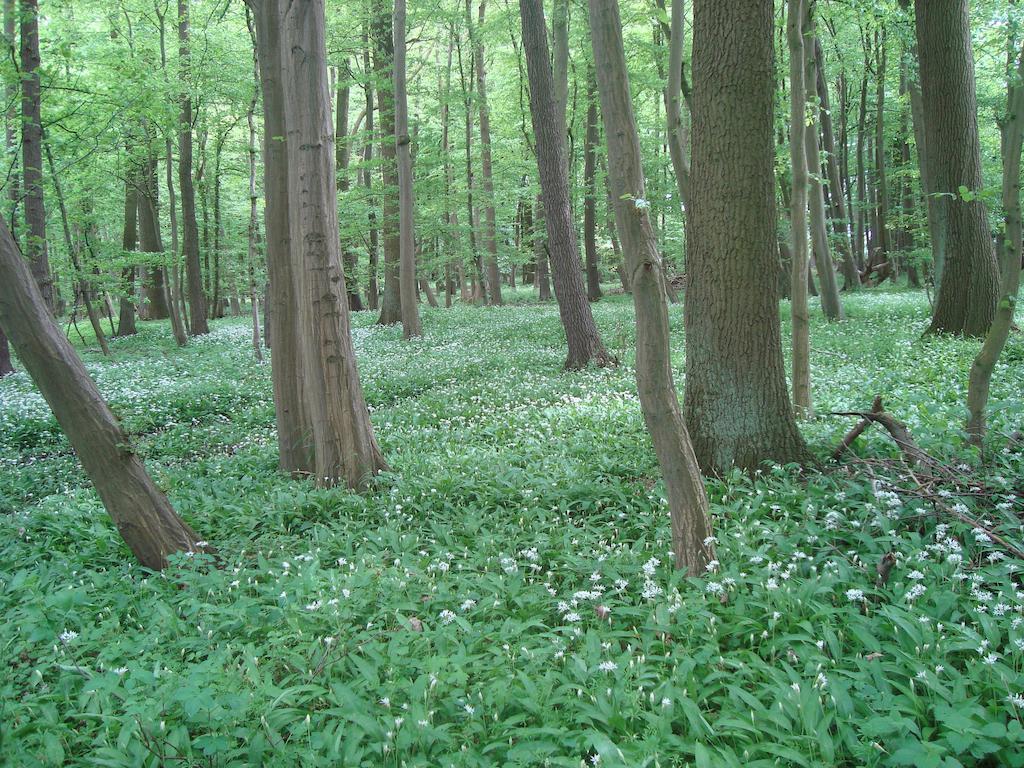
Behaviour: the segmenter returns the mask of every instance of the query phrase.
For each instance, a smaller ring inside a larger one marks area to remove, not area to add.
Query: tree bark
[[[668,72],[665,99],[667,126],[667,141],[671,160],[677,183],[681,206],[685,211],[690,183],[690,160],[687,154],[687,141],[685,125],[682,119],[682,83],[685,28],[685,0],[672,0]]]
[[[774,182],[773,104],[774,100],[773,7],[767,0],[697,0],[694,9],[692,196],[687,224],[688,284],[685,306],[686,358],[685,414],[700,466],[707,472],[724,473],[734,466],[752,471],[768,460],[782,463],[806,459],[806,449],[796,425],[786,387],[775,279],[778,268]]]
[[[349,133],[350,76],[349,61],[347,58],[343,66],[336,71],[339,82],[337,90],[335,130],[337,174],[339,196],[347,195],[351,188],[349,169],[352,151]],[[357,279],[357,253],[351,246],[350,239],[346,238],[342,245],[342,257],[345,273],[349,307],[352,312],[363,309]]]
[[[192,126],[192,97],[190,91],[191,67],[189,7],[190,0],[178,0],[179,67],[182,91],[179,124],[179,160],[178,167],[182,214],[182,253],[187,277],[190,330],[192,336],[207,334],[209,330],[200,259],[198,226],[196,216],[195,192],[192,175],[193,155]]]
[[[821,122],[821,134],[825,156],[825,161],[831,205],[833,230],[836,236],[840,259],[840,265],[844,279],[843,290],[854,291],[860,288],[859,272],[852,251],[850,236],[850,224],[847,212],[841,180],[839,157],[835,141],[828,85],[825,74],[823,49],[819,37],[814,37],[814,53],[816,68],[816,85],[818,97],[818,110]]]
[[[9,335],[19,357],[49,405],[123,538],[142,565],[155,570],[165,568],[172,553],[201,551],[206,547],[192,529],[176,514],[166,496],[147,474],[141,461],[132,449],[130,438],[122,429],[77,355],[56,324],[5,223],[0,220],[0,324]]]
[[[604,348],[588,302],[581,272],[578,246],[571,211],[564,127],[565,123],[556,99],[548,49],[546,25],[541,0],[520,0],[524,50],[526,55],[530,88],[530,106],[536,144],[549,254],[556,296],[568,344],[567,369],[584,368],[592,361],[600,365],[611,365],[617,361]]]
[[[677,396],[673,377],[667,301],[657,240],[646,208],[637,208],[633,201],[646,199],[640,147],[632,104],[617,2],[613,0],[590,0],[590,29],[609,159],[609,174],[616,206],[616,219],[632,281],[637,333],[636,376],[642,413],[656,451],[669,502],[675,568],[686,570],[690,576],[702,576],[715,558],[707,496]]]
[[[394,44],[393,81],[395,105],[395,135],[399,189],[400,235],[400,308],[403,336],[406,340],[423,335],[417,300],[417,291],[415,225],[415,203],[413,183],[413,164],[408,122],[408,100],[406,86],[406,0],[395,0],[394,23]]]
[[[122,249],[124,253],[135,252],[138,246],[138,188],[140,179],[134,169],[129,174],[125,187],[124,222],[122,236]],[[132,265],[122,269],[122,293],[119,303],[119,318],[117,336],[122,337],[137,334],[136,319],[136,309],[134,300],[136,267]]]
[[[491,305],[503,305],[498,257],[495,202],[494,197],[490,125],[490,113],[487,98],[484,47],[478,34],[473,44],[477,82],[477,95],[479,114],[482,182],[484,199],[485,237],[488,254],[487,269],[488,298]],[[481,0],[479,5],[478,28],[484,25],[486,1]],[[467,0],[467,15],[471,12]],[[470,26],[471,35],[474,29]]]
[[[249,203],[248,246],[246,267],[248,282],[248,290],[251,307],[252,331],[252,342],[255,359],[259,362],[263,362],[258,299],[255,267],[259,256],[259,228],[257,178],[257,133],[255,115],[260,93],[260,75],[257,48],[258,41],[252,9],[246,6],[246,21],[253,47],[253,94],[248,106],[246,117],[248,132],[248,182]]]
[[[38,12],[38,0],[20,0],[22,120],[22,160],[24,191],[24,207],[28,236],[26,250],[32,273],[49,312],[56,310],[53,281],[50,271],[46,235],[46,217],[43,194],[42,167],[42,138],[40,83],[40,58]]]
[[[149,262],[145,269],[145,287],[148,319],[153,320],[167,319],[170,315],[166,294],[166,271],[159,262],[163,261],[163,250],[159,222],[159,186],[157,176],[157,157],[150,147],[141,174],[141,186],[138,201],[139,246],[142,253],[159,254],[153,258],[159,263]]]
[[[300,388],[312,428],[314,478],[318,485],[328,486],[343,482],[352,488],[365,488],[386,465],[377,445],[360,382],[351,336],[344,274],[341,262],[331,104],[327,75],[324,0],[286,4],[281,45],[286,134],[290,243],[296,268],[301,360],[305,377]]]
[[[542,195],[538,194],[534,207],[533,225],[535,230],[533,244],[533,248],[535,264],[535,279],[538,289],[538,299],[543,302],[552,300],[549,271],[548,247],[546,233],[546,225]]]
[[[791,344],[793,404],[797,415],[806,418],[813,416],[813,403],[811,394],[808,289],[809,254],[807,213],[808,193],[808,167],[804,144],[806,140],[805,67],[805,41],[802,28],[805,0],[788,0],[786,29],[790,63],[790,156],[792,168],[792,182],[790,200],[791,239],[790,284],[792,339]]]
[[[876,216],[878,256],[872,255],[876,262],[888,262],[892,248],[888,224],[890,201],[887,169],[886,164],[886,145],[884,127],[885,93],[885,77],[887,64],[885,28],[876,33],[875,69],[876,83],[875,155],[877,212]]]
[[[948,213],[945,263],[929,332],[984,336],[994,317],[999,286],[998,271],[984,203],[977,197],[982,185],[974,71],[967,0],[915,0],[917,35],[928,156],[928,170],[934,184],[933,194],[945,194],[948,201]]]
[[[394,36],[392,15],[385,0],[374,0],[371,31],[374,41],[373,65],[376,76],[379,125],[379,150],[383,187],[381,234],[383,239],[384,265],[384,284],[378,325],[392,325],[402,322],[402,303],[400,279],[401,246],[400,237],[400,219],[398,195],[398,176],[395,137],[395,96],[393,88]]]
[[[265,208],[266,258],[269,284],[265,312],[268,339],[273,343],[272,377],[279,451],[279,467],[282,472],[307,476],[314,472],[313,455],[309,442],[312,431],[311,416],[303,401],[305,373],[300,352],[301,337],[309,331],[300,328],[299,315],[300,296],[297,290],[290,229],[290,203],[288,195],[288,161],[286,141],[284,84],[283,80],[282,17],[281,0],[260,0],[249,4],[254,12],[261,87],[263,96],[263,153]]]
[[[372,194],[372,167],[374,135],[374,115],[375,109],[374,86],[371,77],[371,56],[368,30],[364,26],[363,41],[363,69],[366,79],[364,85],[366,125],[366,140],[363,152],[363,183],[368,195],[369,257],[367,287],[367,308],[372,311],[379,310],[378,262],[379,256],[379,233],[375,208],[375,200]]]
[[[588,74],[588,99],[587,120],[584,147],[584,185],[585,189],[584,214],[584,230],[585,260],[587,283],[587,297],[590,302],[598,301],[602,296],[597,247],[596,199],[597,195],[596,170],[597,145],[600,139],[598,128],[598,97],[592,69]]]

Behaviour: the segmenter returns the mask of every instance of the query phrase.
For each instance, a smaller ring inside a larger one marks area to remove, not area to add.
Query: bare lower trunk
[[[646,198],[639,141],[632,106],[617,2],[613,0],[590,0],[590,25],[609,159],[609,171],[616,207],[616,219],[632,281],[636,321],[636,376],[642,412],[656,451],[669,502],[675,568],[686,570],[692,576],[703,575],[715,557],[707,496],[679,404],[672,371],[667,299],[660,274],[662,265],[648,211],[633,204],[633,200]]]
[[[204,546],[191,528],[176,514],[166,496],[147,474],[141,461],[132,449],[130,438],[122,429],[70,344],[56,325],[5,223],[0,222],[0,323],[9,335],[23,363],[49,405],[123,538],[143,566],[158,570],[164,568],[172,553],[201,551]]]
[[[122,269],[122,293],[119,303],[119,318],[117,336],[129,336],[137,333],[136,322],[136,310],[134,298],[136,276],[136,267],[130,266]],[[125,253],[136,251],[138,245],[138,230],[137,226],[138,204],[138,187],[139,179],[136,173],[131,172],[125,186],[125,198],[122,248]]]
[[[597,94],[593,70],[588,75],[588,104],[584,151],[584,183],[585,187],[584,220],[585,263],[587,280],[587,299],[592,302],[597,301],[602,297],[597,247],[596,199],[597,195],[596,170],[596,156],[599,139]]]
[[[384,265],[384,284],[378,323],[382,325],[392,325],[402,322],[402,303],[400,277],[401,245],[400,238],[400,219],[398,195],[398,176],[395,137],[395,103],[393,85],[394,47],[393,19],[385,0],[374,0],[372,26],[374,45],[373,65],[378,87],[377,95],[379,126],[379,152],[383,186],[381,233],[383,241]]]
[[[580,261],[575,227],[572,220],[563,119],[556,101],[548,48],[546,25],[541,0],[520,0],[524,50],[526,54],[531,91],[530,104],[536,142],[549,254],[556,296],[569,349],[565,368],[572,369],[585,367],[592,361],[600,365],[610,365],[616,362],[603,346],[588,302],[580,268]]]
[[[246,7],[247,26],[253,43],[253,73],[254,87],[253,94],[246,113],[248,131],[249,213],[247,261],[246,265],[252,321],[252,342],[255,359],[259,362],[263,361],[255,269],[259,256],[259,228],[257,180],[257,134],[255,118],[256,107],[259,100],[260,82],[258,55],[256,51],[257,38],[251,9]]]
[[[413,184],[413,165],[408,123],[408,104],[406,88],[406,0],[395,0],[394,24],[394,58],[393,75],[395,106],[395,134],[399,191],[400,235],[400,308],[404,339],[409,339],[423,335],[416,294],[415,202]]]
[[[363,152],[364,169],[363,174],[363,184],[367,191],[369,208],[368,221],[369,234],[368,251],[367,308],[373,312],[379,309],[378,263],[379,239],[374,197],[372,195],[372,175],[371,171],[373,155],[375,100],[373,82],[368,79],[364,85],[366,125],[366,140]],[[371,71],[371,60],[369,34],[364,26],[363,41],[363,70],[367,73]]]
[[[22,145],[25,221],[28,230],[27,255],[33,276],[48,309],[53,312],[56,306],[48,256],[42,174],[43,154],[42,148],[43,134],[41,119],[39,26],[38,19],[38,0],[20,0],[21,34]]]
[[[477,93],[479,113],[482,183],[484,199],[485,237],[488,255],[487,262],[487,282],[489,289],[489,302],[493,305],[502,305],[501,284],[498,260],[495,202],[494,197],[490,125],[490,113],[487,100],[486,74],[483,43],[477,38],[474,45],[475,66],[477,78]],[[485,0],[480,1],[478,19],[479,28],[483,26],[485,15]],[[467,0],[467,13],[469,13],[469,4]]]

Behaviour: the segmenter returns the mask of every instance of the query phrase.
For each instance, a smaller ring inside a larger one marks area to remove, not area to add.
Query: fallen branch
[[[906,463],[911,466],[923,465],[928,466],[934,464],[934,460],[926,453],[917,446],[908,428],[891,414],[884,411],[882,404],[881,397],[877,396],[874,402],[872,411],[831,412],[827,415],[840,416],[857,416],[863,420],[847,434],[840,445],[833,454],[833,458],[838,458],[867,427],[870,422],[882,425],[899,447]]]

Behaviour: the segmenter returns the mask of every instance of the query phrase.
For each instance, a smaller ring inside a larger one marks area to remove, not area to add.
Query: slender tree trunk
[[[820,116],[829,194],[832,205],[832,221],[839,253],[840,265],[844,279],[844,290],[856,291],[860,286],[859,272],[852,252],[849,224],[841,179],[839,156],[835,141],[828,85],[825,75],[823,50],[819,37],[814,37],[814,53],[816,68],[816,85],[818,97],[818,112]]]
[[[688,285],[685,306],[686,342],[685,413],[699,464],[707,472],[725,472],[734,466],[752,471],[768,460],[783,463],[805,459],[806,449],[796,425],[786,387],[776,284],[770,277],[778,271],[774,177],[773,107],[774,103],[773,7],[762,0],[696,0],[694,9],[692,196],[687,224]]]
[[[498,260],[495,202],[494,197],[490,125],[490,114],[487,98],[485,61],[483,44],[478,35],[473,45],[477,80],[477,96],[479,112],[482,183],[484,200],[485,230],[485,237],[488,254],[487,267],[487,282],[489,289],[489,302],[493,305],[502,305],[501,284]],[[478,27],[484,26],[486,0],[481,0],[479,6]],[[467,0],[467,14],[470,14],[469,0]],[[470,25],[471,35],[474,28]]]
[[[476,229],[478,219],[475,212],[473,191],[475,184],[472,150],[473,140],[473,111],[472,107],[474,83],[472,73],[467,77],[463,63],[460,41],[457,37],[456,42],[461,85],[463,94],[465,121],[465,138],[466,198],[470,256],[473,268],[472,292],[473,300],[478,306],[487,303],[488,288],[485,279],[482,259],[477,246]],[[466,20],[471,50],[473,46],[473,25],[471,6],[467,6]]]
[[[360,382],[350,331],[346,289],[341,261],[331,103],[327,75],[324,0],[287,4],[281,38],[290,240],[297,278],[301,365],[305,373],[300,390],[310,419],[315,481],[320,485],[333,485],[342,482],[353,488],[364,488],[376,474],[387,467],[377,445]]]
[[[948,211],[945,265],[929,332],[984,336],[994,317],[999,287],[998,271],[984,203],[977,197],[982,185],[974,71],[967,0],[915,0],[917,35],[928,150],[928,170],[934,181],[936,193],[947,195]]]
[[[408,101],[406,87],[406,0],[395,0],[394,24],[394,44],[393,81],[395,105],[395,139],[397,150],[397,167],[399,188],[400,238],[400,308],[403,336],[406,340],[423,335],[416,294],[415,202],[413,184],[413,164],[408,122]]]
[[[0,379],[8,375],[14,373],[8,339],[1,327],[0,329]]]
[[[380,293],[378,283],[379,238],[375,206],[375,200],[372,194],[372,175],[371,171],[373,156],[375,99],[373,82],[370,77],[371,67],[370,45],[368,32],[364,27],[363,40],[363,68],[366,79],[364,85],[366,124],[367,137],[363,152],[363,183],[369,196],[368,204],[369,208],[368,220],[369,232],[369,264],[367,284],[367,308],[372,311],[378,310]]]
[[[377,95],[380,135],[380,161],[383,184],[382,229],[384,260],[384,286],[378,325],[392,325],[402,322],[402,303],[400,279],[401,246],[400,237],[400,219],[398,195],[398,176],[395,137],[395,96],[393,88],[394,44],[393,18],[386,0],[374,0],[371,33],[374,40],[374,69],[378,86]]]
[[[868,252],[867,209],[868,205],[865,152],[865,146],[867,138],[867,74],[866,69],[861,84],[857,135],[856,158],[856,171],[857,203],[855,211],[854,255],[859,271],[864,271],[864,266],[871,259]]]
[[[143,566],[157,570],[165,568],[169,554],[200,551],[206,546],[189,526],[175,513],[166,496],[151,479],[131,445],[131,439],[122,429],[77,355],[55,322],[5,223],[0,220],[0,324],[9,335],[19,357],[49,405],[123,538]]]
[[[632,280],[636,322],[636,376],[642,412],[654,445],[665,484],[671,516],[674,565],[694,576],[703,575],[715,557],[707,496],[677,396],[672,368],[667,299],[656,237],[646,208],[637,208],[632,201],[646,198],[639,140],[631,100],[617,0],[590,0],[590,28],[609,158],[610,181],[616,203],[616,218]]]
[[[171,139],[167,138],[165,142],[166,164],[166,179],[168,194],[171,238],[172,242],[170,267],[171,271],[171,281],[169,287],[165,281],[165,286],[173,333],[178,346],[184,346],[187,342],[187,335],[188,319],[184,315],[184,304],[181,292],[181,277],[178,260],[178,246],[179,242],[178,233],[177,212],[175,190],[173,180],[173,153]]]
[[[552,297],[549,273],[548,245],[547,241],[545,216],[542,195],[538,194],[534,208],[534,214],[533,219],[535,232],[534,239],[534,255],[536,274],[535,281],[538,288],[538,297],[541,302],[550,301]]]
[[[884,129],[885,91],[885,79],[887,63],[885,29],[883,28],[875,34],[876,101],[875,140],[876,194],[877,203],[876,224],[877,230],[876,239],[880,254],[875,258],[879,264],[889,261],[892,248],[888,224],[888,217],[890,202],[886,161],[886,145]]]
[[[352,151],[349,130],[350,76],[349,59],[345,60],[344,66],[338,69],[337,76],[340,84],[337,90],[335,130],[337,175],[339,196],[347,195],[351,187],[349,169]],[[357,279],[357,253],[351,246],[349,238],[344,238],[342,245],[342,256],[345,273],[349,307],[352,312],[363,309]]]
[[[25,219],[28,231],[27,254],[31,269],[46,306],[52,313],[55,309],[54,286],[49,264],[46,234],[46,218],[43,194],[42,167],[42,134],[40,88],[40,59],[38,9],[38,0],[20,0],[21,32],[22,149]]]
[[[445,70],[442,94],[442,150],[445,178],[445,209],[446,241],[449,245],[450,255],[446,262],[446,307],[450,307],[453,299],[452,266],[455,262],[461,298],[465,301],[465,289],[462,274],[461,259],[453,259],[450,254],[458,254],[461,250],[457,210],[451,195],[454,185],[454,165],[451,159],[450,123],[451,77],[454,52],[456,31],[453,24],[448,46],[447,65]]]
[[[1024,141],[1024,51],[1018,50],[1015,35],[1009,49],[1007,111],[1000,123],[1003,166],[1002,201],[1006,231],[1002,239],[1000,296],[993,321],[970,371],[967,399],[968,418],[966,428],[970,442],[980,446],[986,434],[986,411],[993,372],[1013,326],[1014,315],[1020,284],[1022,244],[1021,186],[1020,182],[1022,145]]]
[[[5,147],[11,166],[8,182],[8,199],[10,203],[9,218],[12,233],[17,231],[18,211],[22,195],[18,159],[18,137],[17,128],[18,122],[17,105],[19,90],[19,73],[10,73],[6,79],[4,93],[7,105],[4,115],[5,129]],[[4,0],[3,20],[5,43],[8,54],[12,62],[17,60],[18,56],[17,21],[18,17],[16,0]]]
[[[159,222],[159,185],[157,177],[157,158],[151,147],[141,173],[141,186],[138,204],[139,241],[141,253],[160,254],[153,258],[163,262],[163,250]],[[164,267],[151,261],[145,269],[146,278],[145,287],[148,319],[153,320],[167,319],[170,315],[166,294],[166,273]]]
[[[790,282],[792,338],[791,347],[792,369],[792,397],[796,415],[807,418],[813,416],[813,403],[811,394],[808,289],[809,260],[807,210],[809,183],[807,157],[804,147],[807,135],[805,128],[806,106],[803,96],[805,92],[805,41],[802,28],[805,0],[788,0],[786,27],[790,64],[790,154],[792,169],[792,189],[790,197],[791,243]]]
[[[602,296],[597,247],[596,199],[597,195],[596,170],[597,145],[600,139],[598,128],[598,98],[593,70],[588,73],[588,104],[584,151],[584,185],[585,189],[584,214],[584,237],[588,300],[592,302],[598,301]]]
[[[556,296],[568,344],[567,369],[584,368],[592,361],[600,365],[611,365],[617,361],[604,348],[588,302],[581,272],[578,245],[571,211],[563,116],[556,99],[548,48],[542,0],[520,0],[524,50],[526,55],[530,85],[530,106],[536,144],[549,252]]]
[[[272,375],[279,453],[279,468],[285,473],[309,476],[315,471],[311,444],[312,417],[303,400],[306,376],[300,349],[301,337],[310,332],[299,323],[301,297],[297,289],[290,228],[290,203],[288,193],[289,170],[286,141],[284,82],[282,74],[284,49],[281,0],[260,0],[249,3],[254,13],[264,118],[263,145],[265,210],[266,256],[269,283],[265,313],[268,341],[273,342]]]
[[[685,125],[682,119],[682,84],[685,29],[685,0],[672,0],[668,71],[665,98],[667,125],[667,139],[670,157],[675,174],[681,205],[685,210],[690,182],[690,162],[687,152],[687,141]]]
[[[256,27],[251,8],[246,6],[246,22],[253,45],[253,94],[246,113],[248,133],[249,211],[247,263],[246,264],[252,323],[252,342],[255,359],[259,362],[263,362],[263,357],[260,328],[258,293],[255,268],[259,257],[259,226],[257,180],[257,133],[255,115],[260,93],[260,77]]]
[[[109,357],[111,353],[99,317],[92,300],[95,292],[82,267],[77,245],[72,236],[67,210],[62,191],[59,178],[56,172],[49,146],[44,146],[52,182],[55,188],[67,250],[74,270],[75,278],[74,283],[76,293],[80,295],[87,312],[90,323],[102,352],[105,356]]]
[[[122,242],[122,250],[126,253],[137,251],[138,243],[138,189],[140,180],[138,173],[132,170],[125,184],[124,220]],[[122,269],[122,295],[119,302],[119,321],[116,335],[122,337],[136,334],[136,310],[134,298],[136,269],[134,265]]]
[[[192,148],[192,103],[190,89],[191,70],[189,0],[178,0],[179,67],[182,91],[181,99],[178,170],[182,212],[182,252],[187,277],[190,330],[192,336],[209,333],[209,329],[200,260],[198,227],[196,217],[195,191],[192,176],[193,153]]]

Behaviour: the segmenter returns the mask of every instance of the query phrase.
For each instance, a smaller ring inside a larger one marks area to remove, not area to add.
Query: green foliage
[[[721,564],[703,580],[685,580],[670,568],[668,521],[629,366],[634,322],[627,298],[595,304],[596,319],[626,365],[567,376],[555,306],[424,311],[425,340],[402,344],[398,329],[373,327],[370,312],[353,317],[360,368],[382,448],[393,468],[367,496],[315,488],[277,475],[269,367],[252,362],[243,321],[218,321],[210,336],[178,350],[163,324],[143,324],[139,338],[112,340],[113,362],[87,352],[89,367],[177,508],[221,553],[220,568],[204,557],[180,558],[161,576],[140,572],[75,465],[66,442],[23,373],[0,381],[0,665],[0,753],[11,766],[305,765],[650,766],[1022,765],[1024,629],[1014,563],[997,546],[905,493],[892,478],[780,468],[708,481]],[[976,462],[960,445],[964,376],[976,345],[956,339],[918,339],[928,311],[920,294],[869,292],[847,298],[848,323],[815,323],[812,363],[818,411],[865,407],[878,392],[927,449],[950,463]],[[992,462],[976,469],[978,482],[1003,489],[994,499],[953,499],[1018,542],[1023,455],[1001,435],[1022,422],[1016,389],[1024,364],[1024,343],[1012,338],[995,377]],[[804,425],[815,449],[823,456],[849,425],[838,418]],[[854,448],[863,455],[892,455],[888,439],[870,430]],[[898,560],[887,585],[876,585],[875,566],[890,551]],[[681,312],[673,307],[674,364],[682,376]]]

